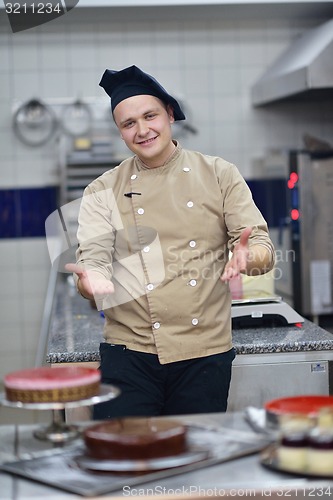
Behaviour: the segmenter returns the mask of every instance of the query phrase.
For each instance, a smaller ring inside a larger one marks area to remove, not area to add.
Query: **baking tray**
[[[267,446],[267,440],[249,432],[239,431],[228,429],[189,425],[187,429],[188,441],[188,452],[196,456],[201,452],[207,452],[202,455],[202,460],[188,464],[162,470],[151,470],[129,473],[121,473],[109,472],[105,473],[91,472],[79,466],[78,457],[85,457],[85,449],[82,439],[61,449],[56,448],[22,460],[7,462],[0,466],[0,470],[13,475],[45,484],[49,486],[86,497],[100,495],[123,489],[124,485],[131,486],[181,474],[259,452]]]

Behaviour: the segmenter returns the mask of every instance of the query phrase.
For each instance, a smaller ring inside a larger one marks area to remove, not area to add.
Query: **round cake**
[[[282,415],[280,418],[280,441],[277,453],[278,463],[283,469],[293,471],[304,471],[306,466],[307,459],[308,434],[312,424],[312,420],[306,415],[295,413]]]
[[[314,441],[310,441],[307,458],[307,463],[308,467],[307,471],[312,474],[333,475],[333,441],[332,436],[328,437],[323,437],[319,440]]]
[[[304,471],[306,467],[307,461],[307,442],[303,435],[299,440],[297,439],[282,439],[281,443],[277,450],[277,454],[278,462],[280,467],[286,470],[297,471]]]
[[[148,459],[177,455],[186,451],[186,430],[185,426],[178,422],[170,420],[151,417],[129,417],[125,418],[114,419],[100,423],[86,429],[83,435],[89,456],[99,459],[125,459],[129,460]]]
[[[14,402],[33,403],[67,402],[90,398],[98,394],[100,389],[100,374],[99,370],[93,368],[72,366],[62,366],[57,368],[43,367],[21,370],[9,373],[4,378],[4,385],[7,400]]]
[[[309,435],[308,456],[308,472],[313,473],[311,474],[333,475],[333,413],[332,408],[323,408],[319,413],[316,426]]]

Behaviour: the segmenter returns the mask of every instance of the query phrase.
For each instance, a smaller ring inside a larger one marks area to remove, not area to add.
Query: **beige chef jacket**
[[[125,345],[132,350],[157,354],[161,364],[226,352],[232,348],[231,323],[231,297],[228,284],[219,280],[229,256],[244,227],[253,226],[250,243],[265,245],[271,253],[271,268],[274,262],[274,252],[265,220],[253,202],[250,190],[235,166],[222,159],[183,149],[178,143],[175,152],[166,165],[148,170],[136,155],[126,160],[91,183],[84,192],[79,217],[77,263],[99,272],[114,283],[115,293],[101,303],[96,301],[105,314],[104,334],[106,342]]]

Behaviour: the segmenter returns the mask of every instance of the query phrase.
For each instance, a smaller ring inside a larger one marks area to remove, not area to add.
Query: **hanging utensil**
[[[68,134],[75,137],[87,135],[90,131],[92,124],[92,115],[91,110],[89,106],[78,99],[74,103],[70,104],[65,107],[61,118],[63,131]]]
[[[21,105],[14,114],[13,121],[13,126],[16,136],[25,144],[31,146],[39,146],[44,144],[49,141],[54,134],[57,128],[57,119],[55,114],[51,108],[37,99],[31,99],[31,100]]]

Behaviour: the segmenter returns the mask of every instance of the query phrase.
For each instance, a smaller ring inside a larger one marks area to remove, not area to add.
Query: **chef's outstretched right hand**
[[[99,273],[92,270],[87,270],[83,267],[79,265],[72,263],[68,263],[65,267],[67,271],[77,274],[79,278],[78,287],[81,294],[85,297],[89,299],[102,298],[111,294],[114,292],[114,286],[111,281],[110,281],[105,278]]]

